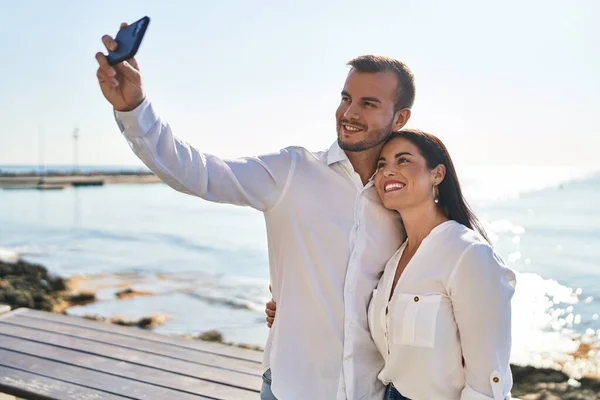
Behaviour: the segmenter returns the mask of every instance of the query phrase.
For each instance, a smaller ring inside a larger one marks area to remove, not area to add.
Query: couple
[[[415,91],[412,73],[403,63],[386,57],[362,56],[352,60],[336,114],[338,138],[326,152],[311,152],[301,147],[289,147],[270,154],[227,161],[203,152],[176,137],[146,96],[135,58],[111,67],[102,53],[97,53],[98,79],[103,94],[113,107],[116,122],[135,154],[162,180],[176,190],[211,201],[252,207],[263,212],[266,224],[272,294],[278,310],[265,349],[262,399],[294,400],[391,399],[437,400],[448,399],[508,399],[512,381],[509,364],[510,346],[510,300],[514,290],[514,274],[497,258],[463,199],[452,162],[443,144],[435,137],[416,130],[401,130],[410,118]],[[116,42],[108,34],[101,39],[108,50],[116,50]]]

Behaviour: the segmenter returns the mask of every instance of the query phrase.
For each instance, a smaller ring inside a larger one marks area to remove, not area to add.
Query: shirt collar
[[[327,157],[327,165],[331,165],[338,162],[346,161],[350,162],[346,154],[341,148],[336,140],[330,147],[328,150]]]
[[[329,166],[335,163],[340,162],[347,161],[350,165],[350,162],[345,152],[341,148],[336,140],[329,148],[327,154],[327,165]],[[368,181],[364,188],[374,185],[374,179],[376,174],[376,170]]]
[[[376,170],[370,178],[369,177],[368,183],[370,183],[374,184],[374,182],[375,176],[377,172]]]

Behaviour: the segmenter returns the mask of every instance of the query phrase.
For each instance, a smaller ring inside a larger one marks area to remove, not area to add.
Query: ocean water
[[[83,276],[82,286],[97,290],[99,302],[70,309],[69,313],[132,317],[155,313],[164,313],[171,319],[156,331],[167,333],[197,333],[213,329],[221,330],[228,341],[264,345],[268,330],[264,322],[264,302],[269,299],[266,236],[262,214],[247,208],[210,203],[175,191],[160,183],[143,185],[127,184],[73,188],[58,191],[0,190],[0,249],[0,256],[18,253],[28,260],[42,263],[58,275]],[[467,198],[485,225],[496,249],[510,267],[518,272],[518,285],[513,304],[513,362],[545,365],[566,364],[566,354],[575,351],[581,340],[597,343],[600,339],[600,211],[600,172],[560,167],[464,167],[458,171]],[[118,301],[113,293],[125,284],[157,294]]]

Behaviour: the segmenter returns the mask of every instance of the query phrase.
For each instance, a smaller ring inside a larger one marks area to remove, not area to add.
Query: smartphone
[[[135,56],[140,46],[150,21],[149,17],[145,16],[139,20],[119,30],[115,39],[118,45],[117,51],[109,51],[107,57],[108,65],[114,65],[131,58]]]

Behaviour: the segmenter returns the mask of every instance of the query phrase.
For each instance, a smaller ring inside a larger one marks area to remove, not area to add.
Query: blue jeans
[[[263,381],[260,394],[260,400],[277,400],[275,396],[273,394],[271,390],[271,386],[272,380],[271,375],[271,371],[269,368],[263,375],[262,377]]]
[[[387,387],[384,397],[384,400],[411,400],[399,393],[395,387],[390,383]]]

